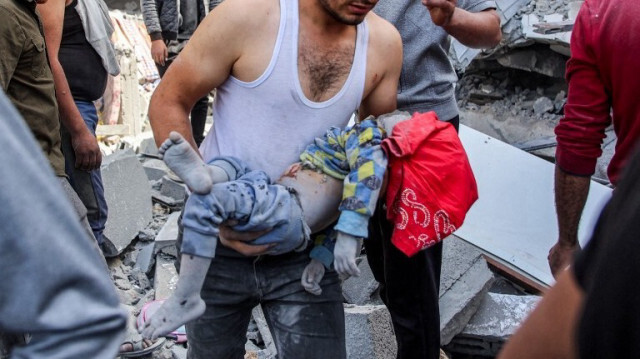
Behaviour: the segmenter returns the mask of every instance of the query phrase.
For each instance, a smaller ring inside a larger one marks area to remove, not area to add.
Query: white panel
[[[557,224],[554,200],[554,164],[465,126],[460,126],[460,137],[470,160],[478,184],[479,198],[468,213],[464,225],[454,234],[492,255],[500,258],[543,283],[550,285],[554,282],[547,263],[547,253],[557,239]],[[583,245],[588,240],[602,207],[610,197],[611,189],[598,183],[592,181],[590,191],[581,222],[579,234],[580,241]]]

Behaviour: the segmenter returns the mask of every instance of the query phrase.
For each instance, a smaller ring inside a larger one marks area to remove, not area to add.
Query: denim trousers
[[[82,171],[75,168],[75,153],[72,146],[71,136],[62,125],[61,127],[62,141],[62,148],[65,159],[65,170],[71,185],[84,205],[87,209],[87,217],[95,238],[100,246],[103,242],[103,233],[107,219],[108,209],[104,193],[104,188],[100,169],[89,171]],[[76,105],[91,133],[95,135],[98,119],[96,108],[93,102],[87,101],[75,100]]]
[[[200,294],[206,304],[206,311],[202,316],[186,325],[189,342],[187,359],[243,359],[245,354],[246,334],[252,310],[256,305],[261,305],[280,359],[346,359],[345,328],[342,292],[339,278],[333,270],[328,270],[321,282],[322,294],[317,296],[306,292],[301,285],[302,272],[309,262],[309,249],[301,252],[292,252],[276,256],[266,255],[254,257],[246,257],[219,244]],[[177,245],[179,249],[182,241],[182,227],[180,224]]]

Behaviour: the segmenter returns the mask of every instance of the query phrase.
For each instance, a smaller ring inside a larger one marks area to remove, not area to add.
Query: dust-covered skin
[[[158,150],[161,157],[170,169],[180,177],[192,192],[199,194],[206,194],[210,192],[212,187],[215,183],[228,181],[229,179],[226,173],[221,169],[215,166],[208,166],[190,144],[184,137],[177,132],[172,131],[168,139],[163,142]]]
[[[198,318],[204,313],[206,306],[200,295],[201,290],[211,261],[211,259],[187,254],[182,254],[181,259],[180,274],[175,291],[139,330],[143,337],[154,340],[175,330],[184,324]]]
[[[276,183],[295,189],[304,214],[304,218],[312,233],[317,232],[325,228],[336,220],[339,214],[338,208],[341,200],[343,188],[343,182],[315,170],[306,168],[297,163],[290,166],[282,177]]]

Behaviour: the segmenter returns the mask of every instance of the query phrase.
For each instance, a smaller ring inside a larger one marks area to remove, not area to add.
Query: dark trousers
[[[190,117],[192,132],[195,141],[198,148],[204,139],[204,132],[206,120],[208,109],[208,96],[205,96],[196,102],[190,113]],[[164,66],[156,64],[160,77],[163,77],[168,68],[172,62],[172,59],[166,61]],[[169,56],[171,58],[175,58],[175,56]]]
[[[368,262],[376,280],[380,283],[380,297],[390,312],[398,346],[398,359],[438,359],[440,347],[440,330],[439,295],[442,258],[442,242],[419,252],[409,258],[391,243],[391,237],[394,225],[386,219],[386,206],[380,200],[378,206],[369,224],[369,238],[364,241]],[[449,121],[458,132],[459,117],[457,116]]]
[[[394,225],[385,219],[386,211],[384,205],[379,205],[370,222],[369,229],[369,238],[364,241],[368,262],[376,280],[380,283],[380,294],[391,315],[398,346],[398,359],[439,359],[440,339],[439,298],[439,290],[442,255],[442,242],[419,252],[412,257],[408,257],[394,246],[390,240]]]
[[[243,359],[245,354],[246,333],[253,308],[260,303],[262,308],[280,359],[346,359],[345,325],[342,292],[339,278],[335,271],[329,269],[321,281],[322,293],[317,296],[306,292],[301,285],[302,272],[309,262],[309,248],[304,251],[272,256],[245,257],[217,243],[216,256],[212,260],[201,294],[206,304],[205,313],[199,318],[187,324],[186,328],[189,341],[187,359]],[[183,227],[179,224],[177,246],[179,251],[183,240]],[[178,223],[182,223],[183,210]]]
[[[65,170],[70,183],[87,210],[87,218],[92,230],[94,236],[98,244],[102,245],[104,241],[103,235],[108,215],[108,208],[105,196],[101,172],[99,168],[91,171],[82,171],[75,168],[75,164],[76,158],[69,132],[62,125],[61,129],[62,149],[65,160]],[[79,100],[75,100],[76,105],[90,131],[94,136],[98,123],[98,116],[96,108],[93,102]]]

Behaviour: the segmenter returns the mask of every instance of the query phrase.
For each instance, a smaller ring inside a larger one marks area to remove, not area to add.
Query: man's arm
[[[555,130],[557,138],[555,192],[559,232],[558,242],[551,249],[548,259],[551,270],[554,275],[568,265],[572,254],[579,245],[577,236],[579,222],[589,190],[590,176],[594,173],[597,159],[602,154],[601,145],[606,127],[610,124],[610,101],[598,70],[593,50],[590,45],[591,35],[588,4],[584,5],[576,21],[571,41],[571,57],[567,64],[567,80],[569,85],[567,102],[564,109],[565,115],[560,121]]]
[[[501,41],[502,35],[500,27],[500,19],[496,11],[491,9],[475,13],[467,11],[456,6],[458,0],[422,0],[422,2],[429,10],[433,21],[436,25],[440,26],[448,33],[466,46],[473,48],[490,48],[495,46]]]
[[[565,269],[572,259],[575,252],[579,247],[578,238],[578,229],[579,223],[589,191],[590,183],[590,177],[586,176],[578,176],[567,173],[558,166],[556,166],[555,173],[555,199],[559,233],[558,242],[549,250],[548,260],[551,271],[556,278],[560,271]]]
[[[224,2],[201,23],[185,47],[169,68],[151,98],[149,109],[149,118],[156,142],[160,146],[168,137],[170,131],[177,131],[197,149],[191,131],[188,115],[195,102],[225,81],[230,76],[233,66],[240,56],[243,40],[248,30],[251,26],[243,22],[247,16],[246,1],[242,0],[230,0]]]
[[[370,13],[367,18],[370,26],[370,38],[376,41],[370,41],[370,46],[367,57],[368,62],[367,66],[376,70],[372,71],[367,71],[368,76],[374,76],[366,79],[367,83],[374,82],[372,90],[364,97],[358,112],[359,120],[363,120],[370,115],[378,116],[392,112],[397,108],[397,88],[402,66],[402,41],[400,35],[395,27],[374,13]]]
[[[96,139],[88,128],[74,101],[63,69],[58,57],[62,35],[65,7],[65,0],[51,0],[37,6],[43,23],[47,52],[56,90],[56,99],[58,103],[61,122],[70,133],[76,158],[75,168],[88,171],[100,168],[102,156]]]

